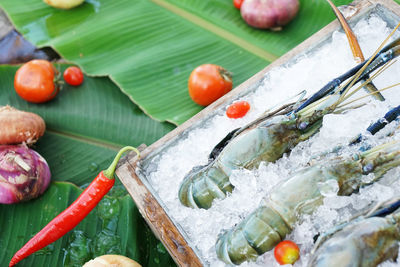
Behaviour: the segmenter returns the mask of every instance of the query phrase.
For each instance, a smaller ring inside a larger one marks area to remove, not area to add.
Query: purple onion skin
[[[251,26],[256,28],[265,29],[280,30],[282,25],[283,26],[290,22],[296,15],[299,9],[299,0],[245,0],[242,4],[240,11],[243,19]]]
[[[47,163],[44,158],[35,151],[23,145],[0,145],[0,203],[5,204],[11,204],[29,200],[35,198],[44,193],[49,185],[51,176],[50,170]]]

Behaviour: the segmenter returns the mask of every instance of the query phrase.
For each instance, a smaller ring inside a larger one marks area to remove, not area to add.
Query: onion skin
[[[261,29],[281,30],[281,26],[283,26],[290,22],[296,15],[299,9],[299,0],[245,0],[242,5],[240,10],[242,18],[246,21],[246,23],[253,27]]]
[[[120,255],[102,255],[84,264],[83,267],[141,267],[141,265],[134,261],[124,256]]]
[[[8,106],[0,107],[0,145],[21,144],[21,143],[32,144],[36,142],[45,132],[45,123],[43,119],[38,115],[33,113],[21,111],[12,107]]]
[[[49,185],[51,176],[50,170],[45,159],[35,151],[24,145],[13,146],[11,145],[0,145],[0,203],[5,204],[11,204],[29,200],[37,197],[45,192]]]

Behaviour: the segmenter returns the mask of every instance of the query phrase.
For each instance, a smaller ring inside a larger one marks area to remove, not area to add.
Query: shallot
[[[21,111],[10,106],[4,106],[0,108],[0,145],[18,144],[22,143],[31,144],[36,142],[38,138],[44,134],[45,130],[45,123],[43,119],[38,115],[30,112]]]
[[[83,267],[105,267],[109,266],[124,267],[141,267],[141,265],[127,257],[120,255],[102,255],[86,263]]]
[[[80,5],[85,1],[83,0],[43,0],[45,3],[53,7],[61,9],[71,9]]]
[[[290,22],[296,15],[299,9],[299,0],[245,0],[240,9],[242,18],[246,21],[246,23],[253,27],[262,29],[281,30],[282,26],[283,26]]]
[[[24,145],[20,145],[16,146],[12,145],[0,145],[0,203],[5,204],[10,204],[28,200],[35,198],[44,193],[49,185],[51,176],[50,170],[46,161],[40,154]]]

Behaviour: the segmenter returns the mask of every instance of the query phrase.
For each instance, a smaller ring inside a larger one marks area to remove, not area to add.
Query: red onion
[[[242,5],[240,10],[243,19],[251,26],[257,28],[264,29],[281,30],[281,26],[283,26],[290,22],[296,15],[298,11],[299,7],[299,0],[245,0]]]
[[[23,145],[16,146],[10,145],[2,145],[0,148],[0,203],[6,204],[10,204],[35,198],[44,193],[49,185],[51,176],[49,167],[45,159],[35,151]]]

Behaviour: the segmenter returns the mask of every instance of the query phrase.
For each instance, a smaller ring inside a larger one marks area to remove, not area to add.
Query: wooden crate
[[[186,122],[150,146],[141,150],[141,159],[139,160],[132,154],[125,158],[121,165],[118,168],[116,173],[126,188],[138,207],[142,215],[145,219],[152,230],[165,246],[175,261],[180,266],[201,266],[205,265],[204,261],[196,249],[189,246],[186,235],[181,226],[173,221],[163,207],[165,206],[143,173],[136,170],[139,163],[141,168],[145,169],[149,161],[158,154],[175,143],[184,135],[200,125],[204,121],[213,116],[216,111],[233,100],[242,96],[258,87],[264,75],[273,68],[287,63],[297,55],[304,52],[311,51],[330,39],[332,33],[340,28],[340,24],[336,21],[334,21],[271,64],[226,95],[206,108]],[[353,23],[372,13],[376,13],[385,19],[390,27],[395,27],[400,20],[400,6],[391,0],[362,0],[353,2],[354,12],[348,19]]]

